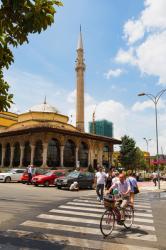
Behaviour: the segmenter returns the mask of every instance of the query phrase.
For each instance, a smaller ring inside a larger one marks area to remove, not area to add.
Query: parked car
[[[56,179],[65,175],[65,170],[61,170],[62,169],[58,170],[52,170],[43,175],[39,175],[32,178],[32,184],[36,185],[34,186],[43,185],[45,186],[54,185],[54,183],[55,179]]]
[[[44,169],[37,167],[39,168],[32,168],[32,177],[38,176],[39,175],[44,174],[49,171],[45,169]],[[28,174],[27,169],[26,169],[20,178],[20,182],[24,184],[28,182]]]
[[[75,171],[70,173],[65,177],[62,177],[55,180],[55,185],[60,189],[64,187],[65,188],[70,188],[71,184],[75,182],[79,182],[78,183],[79,188],[88,188],[93,189],[94,179],[94,174],[90,172],[79,172]]]
[[[21,169],[16,168],[9,170],[10,171],[4,173],[0,173],[0,182],[9,182],[7,183],[12,182],[19,182],[20,180],[20,178],[25,170],[26,169]]]

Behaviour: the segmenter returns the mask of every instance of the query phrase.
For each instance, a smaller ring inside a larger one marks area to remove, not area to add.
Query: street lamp
[[[146,141],[147,147],[147,154],[149,151],[148,150],[149,141],[151,141],[151,139],[147,139],[146,137],[142,138]],[[150,154],[149,152],[148,163],[148,167],[150,168]]]
[[[148,149],[149,141],[151,141],[151,139],[143,138],[146,142],[147,146],[147,151],[148,153]]]
[[[159,164],[158,148],[158,121],[157,117],[158,119],[157,114],[157,105],[160,98],[166,91],[166,89],[161,90],[159,93],[158,92],[156,96],[152,94],[146,93],[141,93],[137,95],[140,96],[146,96],[153,101],[153,102],[155,106],[155,117],[156,133],[156,142],[157,158],[157,164],[158,180],[158,189],[160,189],[160,178],[159,173],[160,175]]]

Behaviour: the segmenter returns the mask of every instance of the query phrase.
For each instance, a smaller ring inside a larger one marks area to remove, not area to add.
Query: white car
[[[12,169],[7,172],[3,173],[0,173],[0,182],[18,182],[20,181],[20,177],[21,177],[25,170],[26,169],[22,169],[14,168],[16,169]]]

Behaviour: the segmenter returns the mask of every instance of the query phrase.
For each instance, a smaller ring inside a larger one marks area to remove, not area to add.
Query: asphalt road
[[[144,192],[136,197],[135,218],[135,222],[133,228],[127,232],[122,226],[116,228],[111,237],[104,240],[99,229],[99,221],[103,207],[97,203],[94,190],[85,190],[77,192],[72,192],[65,190],[58,190],[54,187],[44,188],[46,187],[36,187],[15,183],[0,183],[0,249],[5,250],[26,250],[31,249],[36,250],[69,249],[98,249],[133,250],[156,250],[154,249],[166,250],[166,193],[152,192]]]

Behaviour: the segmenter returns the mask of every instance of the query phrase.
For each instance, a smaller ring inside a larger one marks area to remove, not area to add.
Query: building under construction
[[[105,136],[110,137],[112,138],[113,136],[113,123],[107,120],[99,120],[95,121],[95,119],[93,122],[89,122],[89,132],[93,134]]]

